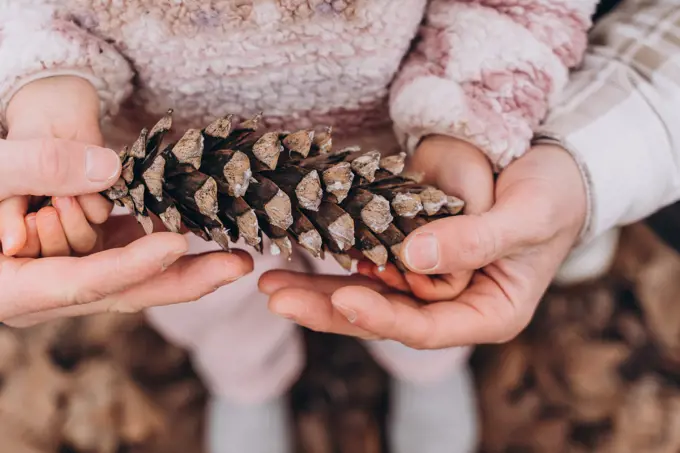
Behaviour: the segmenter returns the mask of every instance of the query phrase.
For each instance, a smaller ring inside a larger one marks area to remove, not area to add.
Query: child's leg
[[[459,348],[431,351],[418,351],[392,341],[366,342],[374,357],[392,376],[391,410],[388,421],[388,437],[392,453],[472,453],[476,451],[478,439],[477,405],[473,378],[467,364],[470,348]]]
[[[478,440],[477,405],[473,380],[467,362],[472,348],[454,348],[431,351],[414,350],[394,341],[374,341],[365,343],[376,361],[392,375],[392,400],[388,434],[392,453],[473,453],[476,449]],[[331,259],[313,262],[316,272],[327,274],[341,274],[345,272]]]
[[[303,353],[301,340],[294,323],[268,313],[266,297],[258,292],[257,281],[262,272],[275,267],[292,267],[285,260],[265,254],[256,258],[255,273],[221,289],[197,302],[151,309],[147,313],[148,319],[164,336],[189,350],[196,368],[212,394],[208,415],[208,444],[210,453],[282,453],[290,451],[290,432],[284,395],[297,378],[303,365]],[[214,245],[192,237],[191,252],[199,252],[211,249]],[[304,262],[299,256],[294,262],[303,271]]]

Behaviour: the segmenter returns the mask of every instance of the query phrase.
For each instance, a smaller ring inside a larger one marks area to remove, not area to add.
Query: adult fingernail
[[[356,311],[341,304],[334,302],[332,302],[333,307],[338,311],[351,323],[355,323],[358,317]]]
[[[404,257],[407,265],[413,270],[420,271],[427,271],[436,268],[439,262],[439,246],[437,238],[432,233],[419,233],[411,240],[408,243],[404,253]]]
[[[117,176],[120,165],[120,160],[118,156],[113,150],[93,146],[86,149],[86,177],[92,182],[105,182],[113,179]]]

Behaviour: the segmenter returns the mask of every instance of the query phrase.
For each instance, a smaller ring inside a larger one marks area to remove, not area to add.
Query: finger
[[[103,197],[99,194],[89,194],[85,195],[77,196],[77,200],[87,220],[91,223],[97,225],[103,224],[109,217],[113,208],[113,203]]]
[[[408,285],[400,271],[393,264],[389,263],[381,267],[376,266],[373,262],[366,260],[362,260],[357,263],[357,273],[375,281],[381,282],[390,287],[403,291],[408,291]]]
[[[214,252],[201,255],[195,255],[184,258],[155,279],[153,283],[143,284],[116,294],[108,298],[111,303],[110,310],[118,312],[136,312],[149,307],[194,301],[252,272],[253,268],[253,259],[249,253],[239,250],[233,250],[229,253],[221,252]]]
[[[72,197],[54,197],[54,203],[58,212],[61,225],[69,246],[76,253],[83,254],[91,252],[94,248],[98,238],[96,233],[93,229],[76,199]]]
[[[374,273],[375,268],[375,264],[368,260],[364,260],[357,261],[357,273],[366,277],[374,280],[378,280]]]
[[[360,275],[343,276],[331,275],[312,275],[298,272],[279,270],[265,272],[258,281],[259,290],[266,295],[271,295],[281,290],[291,288],[306,289],[328,294],[332,293],[339,288],[349,285],[362,285],[377,291],[386,290],[387,288],[379,282],[370,279]]]
[[[473,272],[469,271],[464,271],[458,274],[446,274],[439,276],[431,276],[408,272],[403,275],[412,294],[419,299],[429,302],[435,302],[451,300],[459,296],[466,288],[472,278]]]
[[[458,299],[453,301],[439,302],[423,306],[416,305],[414,300],[402,295],[394,294],[387,297],[361,287],[349,287],[338,290],[332,297],[333,306],[352,320],[354,325],[378,336],[395,340],[417,349],[435,349],[476,344],[496,343],[510,340],[526,326],[530,317],[515,309],[513,302],[509,301],[499,286],[482,274],[475,284]]]
[[[69,256],[71,252],[68,241],[61,223],[57,210],[53,207],[44,207],[36,214],[36,223],[38,235],[41,246],[41,255],[45,257]]]
[[[51,139],[40,139],[36,140],[0,140],[0,159],[3,163],[0,167],[0,200],[16,195],[44,195],[65,196],[99,192],[108,188],[118,179],[121,168],[120,160],[117,154],[112,150],[65,140]]]
[[[108,250],[83,258],[66,257],[21,261],[4,261],[0,278],[0,286],[4,290],[0,295],[0,320],[34,312],[67,306],[90,303],[127,289],[160,273],[186,253],[188,246],[185,238],[181,235],[169,233],[158,233],[141,238],[127,247]]]
[[[15,255],[19,258],[36,258],[40,256],[41,248],[37,228],[36,213],[31,213],[25,217],[25,225],[27,236],[26,245]]]
[[[407,292],[409,291],[409,286],[402,272],[392,263],[389,263],[381,269],[374,265],[373,271],[373,275],[380,281],[389,287],[400,291]]]
[[[505,191],[491,210],[480,215],[465,215],[440,219],[423,226],[412,233],[406,239],[402,248],[402,261],[411,271],[426,274],[444,274],[479,269],[498,259],[507,255],[523,246],[537,243],[545,239],[544,227],[550,223],[546,218],[550,219],[552,209],[546,202],[547,198],[537,197],[531,185],[518,185]]]
[[[18,197],[13,197],[0,202],[0,240],[3,254],[7,256],[14,256],[25,246],[26,240],[25,216],[28,208],[28,197],[22,196]]]
[[[466,201],[465,214],[479,214],[490,209],[493,204],[494,196],[494,187],[493,170],[489,160],[482,152],[472,145],[463,141],[440,136],[433,136],[423,141],[412,159],[412,166],[424,174],[425,181],[435,185],[448,194],[456,196]]]
[[[268,304],[270,311],[278,315],[294,321],[302,326],[315,331],[352,336],[364,339],[378,339],[375,335],[353,325],[346,316],[338,312],[333,306],[329,295],[308,289],[292,288],[276,292],[271,296]]]
[[[348,322],[360,329],[364,330],[377,337],[393,339],[409,346],[416,343],[409,338],[410,330],[400,331],[400,327],[394,321],[409,323],[413,316],[412,312],[418,312],[418,304],[416,300],[406,295],[398,293],[389,293],[383,294],[358,286],[341,288],[331,295],[331,302],[334,308],[346,318]],[[371,307],[361,307],[356,303],[347,303],[348,297],[356,297],[364,303],[370,303]]]
[[[118,312],[127,313],[136,312],[151,307],[192,301],[200,298],[252,271],[253,263],[249,254],[239,251],[228,253],[219,252],[202,255],[184,256],[162,273],[128,289],[92,303],[64,307],[17,317],[6,320],[7,324],[16,327],[25,327],[63,317],[83,316],[106,312]]]

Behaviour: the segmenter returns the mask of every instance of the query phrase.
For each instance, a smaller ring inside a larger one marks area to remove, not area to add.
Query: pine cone
[[[182,225],[206,240],[213,240],[229,251],[229,241],[241,239],[262,253],[262,233],[271,239],[271,253],[290,256],[292,252],[291,238],[315,257],[322,257],[326,249],[347,269],[351,264],[350,250],[357,250],[380,267],[390,261],[398,265],[399,247],[407,235],[418,227],[438,218],[459,214],[464,206],[463,201],[403,175],[405,154],[382,158],[378,151],[362,151],[358,146],[333,152],[330,128],[321,134],[310,131],[256,133],[261,116],[234,125],[231,115],[218,119],[202,130],[190,129],[176,142],[164,147],[161,142],[172,126],[172,110],[149,130],[144,129],[133,145],[120,152],[123,169],[120,180],[103,194],[119,205],[127,207],[137,218],[148,234],[154,230],[149,213],[157,215],[169,231],[179,232]]]

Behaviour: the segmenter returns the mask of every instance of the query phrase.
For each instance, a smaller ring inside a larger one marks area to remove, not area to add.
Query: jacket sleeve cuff
[[[428,14],[428,21],[421,31],[422,39],[407,60],[391,89],[390,111],[397,135],[404,146],[410,150],[425,136],[435,134],[452,136],[469,142],[483,151],[499,171],[528,150],[534,131],[545,116],[549,103],[556,98],[566,84],[568,73],[567,67],[551,46],[540,40],[527,28],[510,17],[494,9],[468,3],[434,2]]]
[[[593,189],[592,178],[587,164],[583,159],[580,153],[575,150],[566,140],[558,136],[544,132],[534,138],[532,145],[556,145],[568,152],[574,160],[581,174],[586,193],[586,217],[582,228],[579,234],[575,247],[580,246],[586,236],[590,236],[593,213],[593,207],[595,204]]]
[[[87,33],[71,21],[55,17],[51,11],[28,11],[20,9],[16,11],[10,11],[0,19],[0,26],[3,30],[3,38],[0,42],[0,59],[2,66],[0,73],[0,122],[6,125],[5,118],[6,109],[13,96],[26,84],[39,79],[55,76],[69,75],[82,77],[90,82],[97,89],[101,103],[102,118],[115,115],[121,103],[131,93],[131,81],[133,74],[128,62],[110,45]]]

